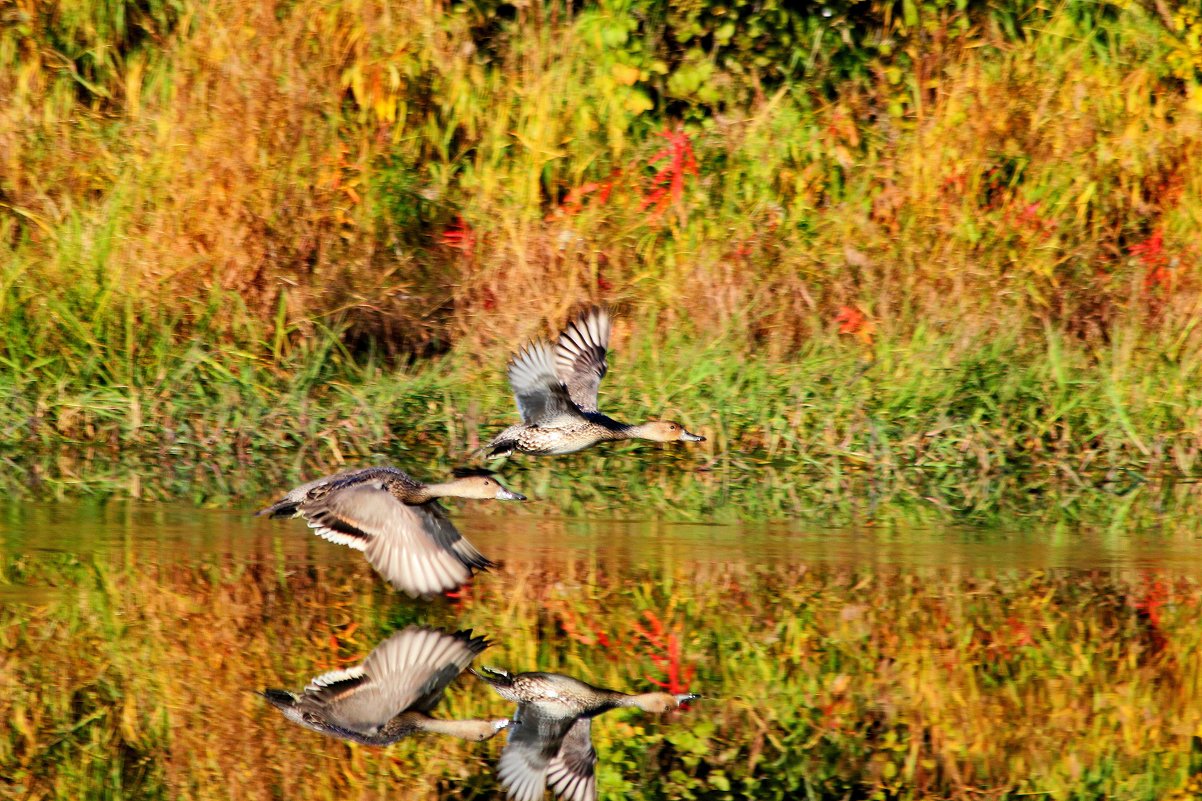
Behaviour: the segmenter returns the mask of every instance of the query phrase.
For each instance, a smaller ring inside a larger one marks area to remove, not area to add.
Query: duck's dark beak
[[[526,501],[527,497],[521,494],[504,488],[499,488],[495,497],[499,500],[505,500]]]
[[[686,694],[677,694],[675,697],[679,706],[690,701],[696,700],[701,698],[700,694],[692,693]]]
[[[680,436],[680,441],[701,442],[706,440],[706,437],[694,434],[682,429],[682,432]]]

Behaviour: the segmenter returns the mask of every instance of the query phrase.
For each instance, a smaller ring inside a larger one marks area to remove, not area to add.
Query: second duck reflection
[[[509,735],[498,765],[498,778],[512,801],[539,801],[546,788],[567,801],[593,801],[596,797],[595,767],[598,758],[591,742],[591,719],[608,710],[629,706],[653,713],[671,712],[698,695],[655,692],[632,694],[601,688],[562,674],[531,672],[515,674],[488,668],[479,673],[468,665],[492,643],[470,631],[449,632],[431,627],[410,626],[382,641],[360,665],[314,677],[300,694],[269,688],[260,693],[294,723],[324,734],[368,745],[386,745],[417,732],[445,734],[473,741],[488,740],[505,728]],[[512,718],[482,720],[446,720],[430,716],[450,683],[465,669],[489,684],[503,698],[518,705]]]

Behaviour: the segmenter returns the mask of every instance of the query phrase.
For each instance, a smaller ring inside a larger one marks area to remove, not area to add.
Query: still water
[[[1067,529],[824,529],[795,524],[724,526],[547,518],[520,511],[477,516],[461,505],[452,514],[462,533],[500,566],[454,597],[417,602],[389,589],[357,552],[317,539],[299,522],[256,519],[243,512],[116,503],[99,506],[21,505],[0,510],[0,717],[0,796],[39,798],[502,798],[494,772],[506,734],[478,744],[425,733],[384,748],[346,743],[291,724],[254,691],[275,687],[299,692],[313,676],[356,665],[390,636],[413,624],[485,634],[493,643],[475,662],[515,672],[546,669],[630,693],[662,688],[702,694],[689,708],[661,715],[618,709],[593,721],[598,791],[602,798],[1148,798],[1187,797],[1202,777],[1202,537],[1186,528],[1141,535]],[[514,708],[466,673],[450,684],[434,718],[504,719]]]

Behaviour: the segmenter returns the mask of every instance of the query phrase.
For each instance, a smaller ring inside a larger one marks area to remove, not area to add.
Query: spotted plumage
[[[490,645],[487,640],[468,631],[449,633],[438,629],[411,626],[383,641],[360,665],[316,676],[300,694],[278,689],[267,689],[260,693],[290,720],[306,728],[339,738],[369,745],[386,745],[417,732],[435,732],[472,740],[487,740],[508,725],[509,720],[439,720],[428,715],[442,698],[445,688],[475,657]]]

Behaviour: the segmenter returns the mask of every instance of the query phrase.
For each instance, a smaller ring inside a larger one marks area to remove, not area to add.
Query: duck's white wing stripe
[[[336,531],[314,520],[308,520],[308,526],[314,530],[314,534],[330,542],[343,545],[361,551],[366,550],[370,538],[366,536],[358,536],[347,533]]]

